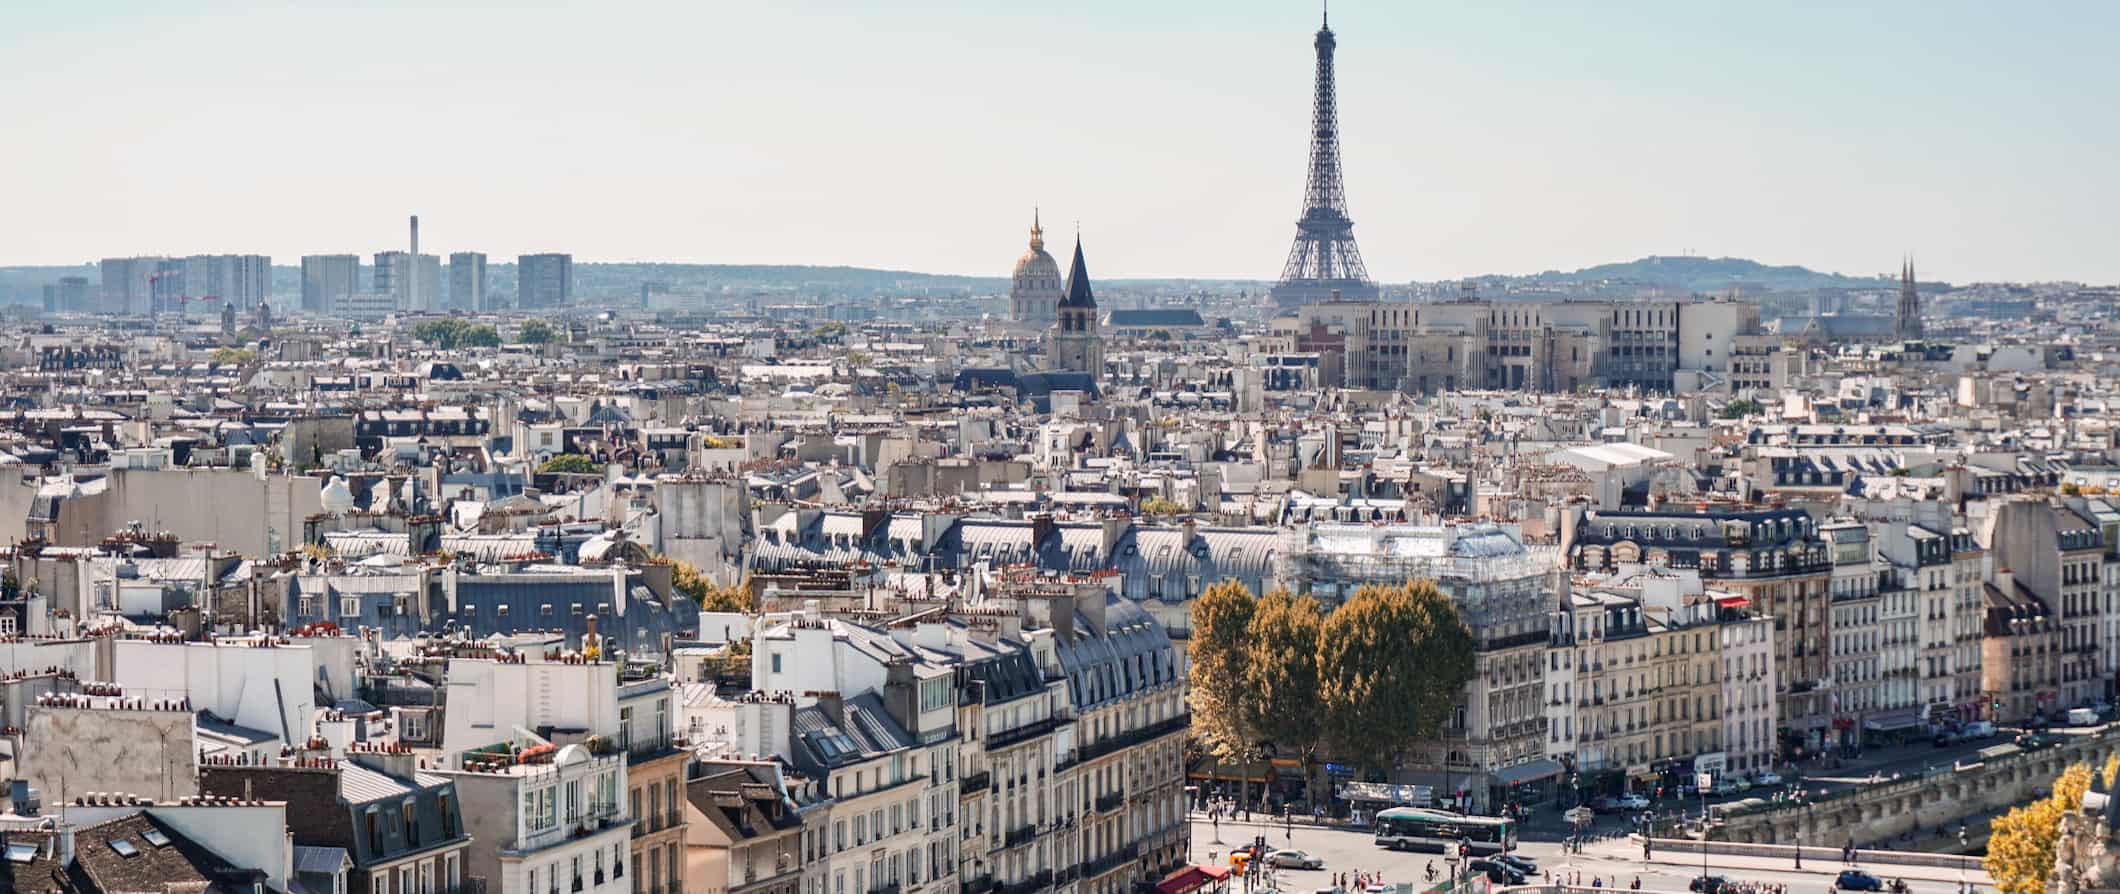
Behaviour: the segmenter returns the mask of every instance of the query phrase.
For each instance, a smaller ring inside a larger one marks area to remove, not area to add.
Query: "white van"
[[[2067,715],[2067,723],[2071,726],[2090,726],[2098,724],[2100,720],[2098,714],[2090,708],[2072,708]]]
[[[1996,732],[1994,725],[1988,721],[1974,721],[1965,725],[1960,735],[1965,738],[1986,738],[1994,736]]]

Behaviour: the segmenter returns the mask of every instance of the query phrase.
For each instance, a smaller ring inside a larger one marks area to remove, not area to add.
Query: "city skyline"
[[[1093,2],[1062,14],[938,5],[883,14],[825,3],[796,9],[674,10],[594,18],[547,9],[496,16],[389,8],[354,14],[205,10],[182,20],[142,7],[97,20],[72,9],[14,10],[0,43],[16,61],[0,90],[41,138],[8,147],[17,215],[0,224],[0,264],[72,264],[126,255],[371,253],[401,245],[404,214],[422,213],[432,252],[483,251],[497,258],[559,250],[594,261],[842,265],[1001,277],[1037,205],[1058,237],[1077,224],[1095,237],[1104,277],[1274,278],[1301,195],[1315,5],[1185,5],[1145,10]],[[1383,283],[1574,268],[1649,255],[1737,256],[1855,274],[1875,274],[1909,250],[1937,280],[2120,280],[2099,212],[2120,189],[2110,163],[2118,89],[2095,71],[2096,41],[2120,15],[2087,3],[1997,13],[1971,4],[1836,11],[1728,10],[1712,21],[1660,3],[1594,14],[1526,7],[1425,11],[1343,2],[1334,8],[1347,191],[1372,274]],[[328,135],[277,123],[279,115],[377,120],[383,109],[401,124]],[[332,46],[287,39],[328,27]],[[230,134],[226,121],[256,121],[257,135]]]

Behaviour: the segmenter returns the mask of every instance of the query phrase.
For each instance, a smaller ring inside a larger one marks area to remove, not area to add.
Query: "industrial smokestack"
[[[420,280],[419,217],[413,214],[410,218],[410,255],[407,267],[407,286],[406,290],[408,310],[419,310],[423,308],[420,292]]]

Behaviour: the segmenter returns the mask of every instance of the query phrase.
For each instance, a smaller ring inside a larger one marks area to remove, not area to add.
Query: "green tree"
[[[1394,767],[1417,743],[1434,739],[1475,670],[1475,645],[1454,604],[1431,581],[1419,580],[1397,585],[1366,585],[1327,618],[1323,626],[1318,661],[1324,716],[1323,737],[1336,757],[1377,771]]]
[[[754,609],[748,582],[726,587],[716,584],[695,566],[687,562],[679,561],[674,563],[672,588],[698,603],[703,610],[717,612],[748,612]]]
[[[413,338],[445,350],[463,347],[494,347],[500,343],[499,335],[492,325],[472,323],[463,319],[448,318],[418,322],[409,332]]]
[[[1992,822],[1990,838],[1983,863],[2001,894],[2045,894],[2054,865],[2061,819],[2064,814],[2078,809],[2092,776],[2088,764],[2078,763],[2070,766],[2055,782],[2051,796],[2011,810]]]
[[[222,347],[214,350],[210,356],[211,362],[217,365],[241,365],[250,363],[256,360],[258,355],[256,351],[242,348]]]
[[[517,339],[521,344],[546,344],[555,340],[556,332],[549,324],[541,320],[534,319],[525,321],[518,329]]]
[[[1757,401],[1746,399],[1738,399],[1725,404],[1720,413],[1721,418],[1728,419],[1741,419],[1752,415],[1756,415],[1764,412],[1764,406]]]
[[[1211,754],[1228,761],[1248,759],[1254,748],[1255,738],[1242,727],[1245,669],[1257,599],[1240,581],[1226,580],[1211,585],[1194,601],[1191,610],[1192,633],[1188,643],[1193,730]]]
[[[1240,725],[1262,741],[1272,743],[1278,755],[1300,757],[1307,778],[1311,777],[1314,759],[1323,743],[1323,717],[1318,660],[1325,615],[1315,597],[1276,590],[1258,601],[1249,628],[1248,653],[1243,669],[1243,700],[1239,708]]]
[[[600,471],[599,466],[587,456],[579,454],[560,454],[552,457],[539,466],[538,472],[542,474],[593,474]]]

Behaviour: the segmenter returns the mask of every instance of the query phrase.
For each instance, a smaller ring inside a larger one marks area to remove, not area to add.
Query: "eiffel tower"
[[[1352,233],[1353,224],[1346,208],[1339,149],[1334,63],[1335,38],[1326,17],[1315,37],[1316,65],[1312,134],[1304,213],[1297,223],[1298,232],[1278,284],[1270,291],[1274,302],[1283,308],[1331,300],[1335,291],[1342,300],[1375,301],[1380,291],[1369,279]]]

